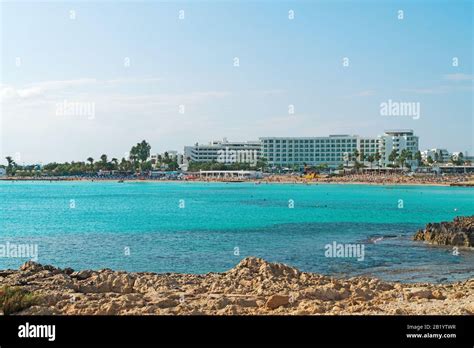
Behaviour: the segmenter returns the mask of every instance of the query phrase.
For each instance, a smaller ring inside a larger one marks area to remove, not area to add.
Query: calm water
[[[463,250],[455,257],[451,247],[432,247],[411,240],[412,235],[427,223],[450,220],[456,216],[474,214],[474,188],[401,186],[332,185],[295,185],[191,183],[15,182],[0,182],[0,244],[13,243],[37,243],[39,251],[39,262],[62,267],[101,269],[107,268],[136,271],[204,273],[225,271],[247,256],[257,256],[295,266],[302,270],[340,276],[367,274],[390,280],[440,282],[474,277],[474,250]],[[362,243],[365,248],[364,261],[359,261],[355,258],[325,258],[325,244],[334,243]],[[0,269],[19,267],[27,259],[19,258],[0,258]],[[289,200],[294,201],[294,208],[289,208]]]

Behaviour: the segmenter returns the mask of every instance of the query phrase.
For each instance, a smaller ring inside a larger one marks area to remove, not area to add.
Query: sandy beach
[[[313,185],[318,184],[359,185],[409,185],[420,186],[424,185],[431,186],[453,186],[470,187],[474,186],[474,177],[465,175],[427,176],[419,176],[415,177],[399,175],[373,175],[362,174],[355,175],[324,177],[318,177],[314,179],[307,179],[298,176],[278,175],[273,175],[260,179],[234,180],[210,178],[205,179],[201,178],[181,180],[164,180],[144,178],[130,179],[124,179],[119,181],[137,183],[142,182],[177,183],[210,183],[214,182],[221,183],[239,183],[241,182],[259,184],[298,184]],[[66,181],[89,182],[119,182],[118,178],[102,178],[98,179],[94,178],[63,177],[49,178],[24,177],[20,178],[5,177],[0,179],[3,181],[42,181],[47,182]]]

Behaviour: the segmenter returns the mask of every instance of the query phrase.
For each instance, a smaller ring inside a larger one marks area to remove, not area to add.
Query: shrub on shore
[[[10,287],[7,286],[0,288],[0,310],[3,311],[4,315],[8,315],[16,313],[21,311],[35,304],[37,299],[34,295],[27,291],[17,287]]]

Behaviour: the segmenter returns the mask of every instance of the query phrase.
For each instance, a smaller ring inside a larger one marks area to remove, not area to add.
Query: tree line
[[[166,164],[167,168],[177,168],[178,164],[170,158],[166,152],[164,156],[158,156],[158,163],[150,161],[150,154],[151,146],[147,141],[143,140],[135,145],[131,148],[128,156],[120,159],[114,158],[109,159],[107,155],[103,153],[97,161],[93,157],[89,157],[84,161],[59,163],[55,162],[49,163],[43,166],[35,165],[23,165],[17,164],[11,156],[6,157],[7,162],[6,171],[8,176],[63,176],[86,175],[93,175],[100,171],[142,172],[151,170],[154,165]]]

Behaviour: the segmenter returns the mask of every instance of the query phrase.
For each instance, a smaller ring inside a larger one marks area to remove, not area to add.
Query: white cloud
[[[62,94],[74,88],[81,87],[116,85],[123,85],[135,83],[149,83],[161,81],[163,79],[155,78],[135,78],[123,79],[123,78],[107,80],[99,80],[91,78],[79,78],[81,79],[61,80],[54,80],[31,83],[19,87],[3,84],[0,85],[0,96],[3,102],[19,101],[35,97],[48,95],[54,97],[55,95]]]

